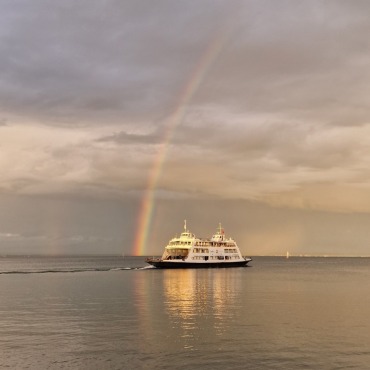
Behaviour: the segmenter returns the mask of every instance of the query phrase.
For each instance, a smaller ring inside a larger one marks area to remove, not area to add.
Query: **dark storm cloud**
[[[95,122],[94,112],[108,111],[112,114],[107,116],[113,120],[127,116],[164,114],[174,91],[184,83],[183,74],[190,70],[215,25],[224,7],[220,3],[211,9],[208,2],[198,5],[195,13],[190,5],[164,1],[156,1],[155,6],[148,6],[148,2],[92,1],[66,1],[52,4],[48,1],[38,0],[31,3],[24,1],[5,1],[1,14],[0,36],[1,40],[0,52],[2,56],[0,66],[2,82],[0,92],[3,109],[12,111],[18,109],[25,114],[74,117]]]
[[[102,143],[106,142],[110,142],[115,143],[119,145],[123,144],[127,145],[146,144],[160,144],[163,140],[163,133],[161,129],[156,129],[155,131],[148,134],[142,134],[130,133],[123,131],[107,136],[97,139],[97,141]]]
[[[244,28],[241,18],[237,32],[206,82],[208,88],[200,91],[200,99],[208,102],[210,98],[217,103],[230,104],[241,112],[261,112],[284,113],[292,117],[322,124],[358,125],[367,120],[369,109],[367,104],[369,79],[368,68],[369,33],[370,29],[366,14],[370,4],[360,2],[363,7],[347,6],[345,2],[322,2],[310,1],[295,3],[284,1],[280,2],[254,2],[258,8],[258,16],[253,19],[248,18],[248,6],[240,18],[245,17]]]
[[[3,3],[0,30],[0,65],[1,77],[0,96],[3,110],[38,117],[47,116],[49,122],[57,122],[94,124],[108,121],[124,124],[126,119],[137,119],[136,125],[148,120],[157,124],[170,113],[176,96],[186,83],[206,46],[233,16],[232,31],[219,56],[212,65],[191,104],[218,104],[246,114],[250,112],[284,113],[293,117],[328,124],[353,125],[363,124],[369,114],[367,88],[368,84],[367,59],[369,25],[366,16],[369,5],[365,2],[356,2],[356,7],[344,1],[307,1],[298,3],[291,1],[232,1],[228,3],[217,1],[202,1],[196,5],[158,0],[150,6],[144,1],[65,1],[53,4],[44,0],[38,0],[31,3],[26,1],[7,1]]]
[[[207,45],[220,31],[231,15],[233,26],[229,38],[205,75],[198,91],[188,103],[188,110],[210,104],[224,108],[231,115],[222,118],[233,120],[232,114],[269,114],[277,116],[269,125],[281,127],[281,119],[294,120],[302,125],[344,125],[353,126],[366,124],[369,112],[367,87],[370,82],[367,71],[369,26],[366,15],[369,5],[365,2],[357,2],[355,6],[343,1],[307,1],[303,2],[283,1],[232,1],[227,4],[220,1],[203,1],[195,5],[168,1],[157,1],[150,6],[144,1],[65,1],[53,4],[47,1],[38,0],[31,3],[26,1],[5,1],[1,14],[0,37],[0,65],[1,77],[0,94],[3,111],[38,118],[44,123],[65,122],[71,125],[114,123],[130,127],[117,134],[104,136],[118,142],[156,143],[159,139],[158,129],[147,129],[152,135],[137,131],[138,126],[161,126],[164,120],[172,111],[177,96],[188,79]],[[268,136],[264,127],[250,139],[247,118],[240,125],[237,136],[232,130],[221,130],[223,143],[231,142],[234,149],[263,151],[277,140],[272,136]],[[295,125],[287,125],[285,131],[287,141],[296,137]],[[200,130],[214,124],[212,118],[204,113]],[[195,142],[193,133],[188,139],[190,145]]]

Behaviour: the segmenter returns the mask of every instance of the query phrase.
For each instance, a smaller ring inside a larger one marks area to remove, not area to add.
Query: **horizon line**
[[[98,253],[94,253],[58,254],[36,253],[6,253],[4,254],[0,254],[0,258],[15,257],[118,257],[122,258],[129,257],[141,258],[154,256],[153,254],[143,255],[137,255],[113,253],[108,253],[104,254]],[[273,254],[266,254],[262,255],[251,255],[247,257],[276,257],[288,259],[292,258],[370,258],[370,255],[332,255],[328,254],[316,255],[318,254],[313,255],[309,254],[291,255],[287,258],[285,254],[278,254],[280,255]]]

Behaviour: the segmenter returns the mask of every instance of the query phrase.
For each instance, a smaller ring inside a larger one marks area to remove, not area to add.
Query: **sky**
[[[369,1],[227,0],[174,1],[166,0],[65,0],[61,2],[42,0],[1,0],[0,22],[0,254],[122,254],[159,255],[170,238],[181,232],[184,218],[190,230],[200,237],[210,237],[221,221],[227,235],[235,239],[244,255],[325,255],[370,256],[370,44]]]

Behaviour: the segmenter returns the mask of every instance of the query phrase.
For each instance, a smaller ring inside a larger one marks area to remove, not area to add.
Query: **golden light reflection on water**
[[[164,286],[165,308],[173,326],[181,329],[183,338],[194,338],[194,335],[200,335],[209,336],[210,334],[218,336],[222,335],[227,328],[229,319],[233,319],[235,308],[237,304],[240,291],[240,276],[233,271],[227,270],[185,270],[165,270],[163,281]]]

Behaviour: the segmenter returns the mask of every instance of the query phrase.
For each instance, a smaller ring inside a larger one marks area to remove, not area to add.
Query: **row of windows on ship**
[[[219,241],[214,242],[208,241],[197,242],[193,245],[198,246],[234,246],[234,243],[218,242]],[[169,245],[173,246],[174,245],[192,245],[192,242],[190,241],[171,241],[170,240]]]
[[[195,256],[191,258],[193,259],[191,260],[226,260],[239,259],[239,257],[237,256]]]
[[[209,253],[209,249],[205,248],[194,248],[194,253]],[[224,252],[225,253],[237,253],[237,249],[226,249],[225,247]]]

